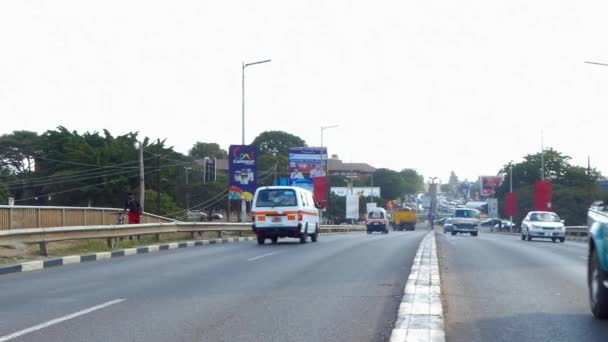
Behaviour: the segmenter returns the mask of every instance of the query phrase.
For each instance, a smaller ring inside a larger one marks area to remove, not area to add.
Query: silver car
[[[530,241],[534,238],[541,238],[550,239],[554,242],[560,241],[561,243],[565,242],[565,228],[564,221],[560,219],[558,215],[552,212],[540,211],[532,211],[527,214],[522,223],[521,228],[521,239],[524,240]]]

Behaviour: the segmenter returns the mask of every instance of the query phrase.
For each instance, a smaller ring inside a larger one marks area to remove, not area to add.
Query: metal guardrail
[[[47,228],[71,226],[85,226],[106,225],[116,223],[117,219],[116,214],[122,212],[124,209],[114,208],[82,207],[38,206],[16,206],[0,205],[0,231],[17,229],[38,228]],[[174,222],[175,220],[160,216],[144,212],[141,218],[141,223],[161,223]]]
[[[153,234],[158,241],[161,234],[185,233],[192,233],[192,238],[205,232],[216,232],[221,239],[226,234],[237,234],[241,236],[245,233],[252,231],[250,223],[201,223],[176,222],[172,223],[137,224],[129,225],[107,225],[62,227],[42,228],[20,229],[0,231],[0,245],[27,244],[40,244],[40,255],[48,256],[48,243],[60,241],[94,239],[106,239],[109,248],[113,248],[117,239],[126,237],[131,238]],[[364,226],[321,226],[321,233],[335,232],[366,231]]]

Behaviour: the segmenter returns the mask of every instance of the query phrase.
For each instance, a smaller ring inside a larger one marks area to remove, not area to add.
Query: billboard
[[[327,169],[327,148],[323,147],[295,147],[289,149],[289,161],[290,181],[292,186],[296,186],[304,188],[313,192],[317,202],[320,202],[322,208],[327,208],[328,202],[328,180],[326,171]]]
[[[488,207],[488,216],[492,218],[499,218],[498,209],[498,200],[495,198],[491,198],[493,199],[488,199],[487,203]]]
[[[380,187],[352,187],[352,193],[360,196],[367,197],[373,196],[376,197],[381,197]],[[346,195],[351,193],[351,188],[347,187],[331,187],[330,192],[334,195],[342,197],[345,197]]]
[[[256,145],[231,145],[229,149],[229,168],[230,190],[230,199],[239,199],[252,200],[256,189],[257,175],[257,157],[258,151]]]
[[[354,195],[348,194],[346,197],[346,218],[349,219],[358,219],[359,217],[359,197],[358,195]]]
[[[551,200],[552,202],[552,182],[550,181],[539,180],[535,182],[535,194],[534,196],[535,210],[540,211],[552,211],[551,206],[552,208]]]
[[[480,179],[481,196],[493,196],[495,193],[496,188],[502,185],[504,178],[499,176],[481,176]]]
[[[505,214],[508,216],[517,216],[518,202],[518,197],[517,193],[513,192],[510,192],[506,194],[505,203]]]

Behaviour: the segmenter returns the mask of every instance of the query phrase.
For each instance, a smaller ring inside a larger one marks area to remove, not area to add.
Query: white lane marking
[[[64,316],[48,321],[14,333],[0,337],[0,342],[5,342],[30,333],[34,332],[53,325],[75,318],[107,307],[124,301],[127,299],[118,299],[111,301],[95,306]]]
[[[255,257],[249,259],[246,261],[253,261],[266,257],[278,254],[281,252],[271,252],[273,253],[269,253],[265,254]]]

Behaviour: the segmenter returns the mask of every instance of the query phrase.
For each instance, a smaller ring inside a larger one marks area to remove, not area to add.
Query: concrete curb
[[[32,261],[5,266],[0,266],[0,275],[14,273],[34,271],[54,267],[116,258],[133,255],[146,254],[181,248],[196,247],[218,244],[232,243],[248,241],[255,241],[256,237],[235,237],[231,238],[177,242],[146,246],[97,253],[67,256],[45,260]],[[321,233],[323,236],[362,233],[362,231],[353,231],[349,232],[343,232]]]
[[[389,342],[408,342],[412,341],[427,342],[445,342],[445,335],[443,319],[443,312],[441,298],[441,288],[440,275],[436,247],[435,234],[433,230],[425,236],[419,247],[407,282],[395,325]]]

